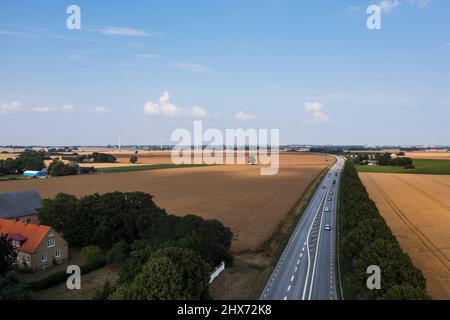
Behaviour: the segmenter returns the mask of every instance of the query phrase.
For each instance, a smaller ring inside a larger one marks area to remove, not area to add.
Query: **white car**
[[[325,210],[325,212],[330,212],[330,211],[329,207],[326,207]]]
[[[324,226],[324,228],[326,231],[330,231],[331,230],[331,226],[327,224],[327,225]]]

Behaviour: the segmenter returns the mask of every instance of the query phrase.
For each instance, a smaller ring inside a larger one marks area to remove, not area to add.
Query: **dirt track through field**
[[[404,249],[411,257],[415,265],[423,271],[427,281],[428,290],[434,298],[443,299],[450,299],[450,237],[450,193],[447,187],[443,192],[439,186],[446,183],[441,181],[449,180],[450,176],[440,176],[412,175],[404,176],[397,174],[387,174],[359,173],[371,197],[376,203],[381,213]]]

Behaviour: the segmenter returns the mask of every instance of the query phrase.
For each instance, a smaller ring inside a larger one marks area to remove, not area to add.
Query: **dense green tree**
[[[137,163],[138,159],[139,158],[135,155],[134,155],[132,156],[131,156],[129,161],[131,161],[129,162],[134,164]]]
[[[202,259],[191,250],[173,247],[169,247],[158,250],[154,253],[133,280],[128,289],[125,284],[110,298],[117,299],[150,300],[184,300],[205,299],[209,298],[208,285],[209,278],[207,265],[202,260]]]
[[[122,241],[130,244],[137,240],[146,240],[156,247],[170,243],[174,244],[196,230],[202,243],[199,255],[213,267],[224,260],[230,265],[232,260],[229,250],[232,238],[232,232],[216,220],[205,220],[199,217],[190,215],[183,217],[169,215],[162,209],[156,206],[151,195],[139,192],[124,193],[114,192],[102,195],[96,194],[84,197],[80,199],[64,194],[59,194],[52,200],[47,199],[43,201],[43,206],[38,210],[40,219],[43,224],[50,225],[63,234],[70,244],[83,246],[91,244],[95,244],[107,249],[111,248],[115,243]]]
[[[340,202],[339,215],[342,282],[350,296],[345,298],[394,299],[403,299],[404,297],[427,298],[425,280],[422,273],[413,265],[409,256],[404,252],[381,216],[375,204],[370,198],[352,162],[347,160],[343,170],[340,188]],[[366,286],[367,275],[366,270],[369,265],[378,265],[381,270],[381,290],[369,290]]]
[[[120,265],[124,263],[128,258],[130,254],[130,247],[126,242],[122,241],[121,241],[113,245],[111,249],[109,251],[107,255],[107,262],[115,265]]]
[[[76,168],[70,164],[66,164],[58,159],[54,159],[48,168],[48,173],[53,176],[61,176],[74,175],[78,172],[76,172]]]
[[[15,261],[16,261],[17,255],[16,251],[12,245],[11,241],[8,239],[6,235],[0,234],[0,276],[2,276],[11,269]]]
[[[401,284],[395,285],[388,289],[386,293],[383,298],[387,300],[427,300],[431,298],[425,293],[423,289],[419,287],[415,287],[408,283]]]
[[[31,294],[31,290],[25,285],[20,283],[19,280],[11,276],[7,275],[8,276],[0,277],[0,300],[28,300],[32,298]]]

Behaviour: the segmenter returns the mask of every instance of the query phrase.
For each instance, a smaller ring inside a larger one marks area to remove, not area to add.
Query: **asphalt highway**
[[[336,262],[335,257],[336,249],[336,217],[338,190],[340,179],[340,171],[343,167],[344,161],[343,157],[337,157],[337,161],[328,171],[310,201],[295,229],[274,270],[260,298],[264,300],[334,300],[338,298],[336,284]]]

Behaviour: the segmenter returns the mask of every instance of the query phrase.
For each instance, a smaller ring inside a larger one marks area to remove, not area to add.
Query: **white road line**
[[[286,297],[285,295],[284,300],[287,300],[287,296]]]
[[[317,259],[318,254],[318,250],[317,248],[315,253],[315,254],[313,270],[311,278],[310,289],[308,299],[309,301],[311,298],[313,285]],[[317,247],[318,249],[319,248],[321,236],[322,227],[324,215],[324,207],[322,213],[322,214],[320,222],[319,232],[317,242]],[[326,195],[327,194],[330,187],[328,187]]]
[[[288,293],[291,289],[291,285],[289,285],[287,289]]]
[[[303,291],[302,300],[305,300],[306,290],[308,282],[309,275],[311,262],[311,255],[308,240],[303,244],[307,246],[308,258],[308,266],[306,278]],[[328,193],[330,187],[328,187],[327,192],[323,195],[318,207],[318,208],[311,224],[309,231],[307,235],[307,240],[310,238],[311,231],[314,225],[314,223],[316,219],[322,205]],[[317,257],[317,249],[316,251],[315,258]],[[320,230],[319,232],[319,237],[320,235]],[[322,217],[323,219],[323,214]]]
[[[298,260],[297,263],[298,266],[300,264],[300,260]]]
[[[292,275],[291,280],[292,283],[294,279],[294,275]]]

